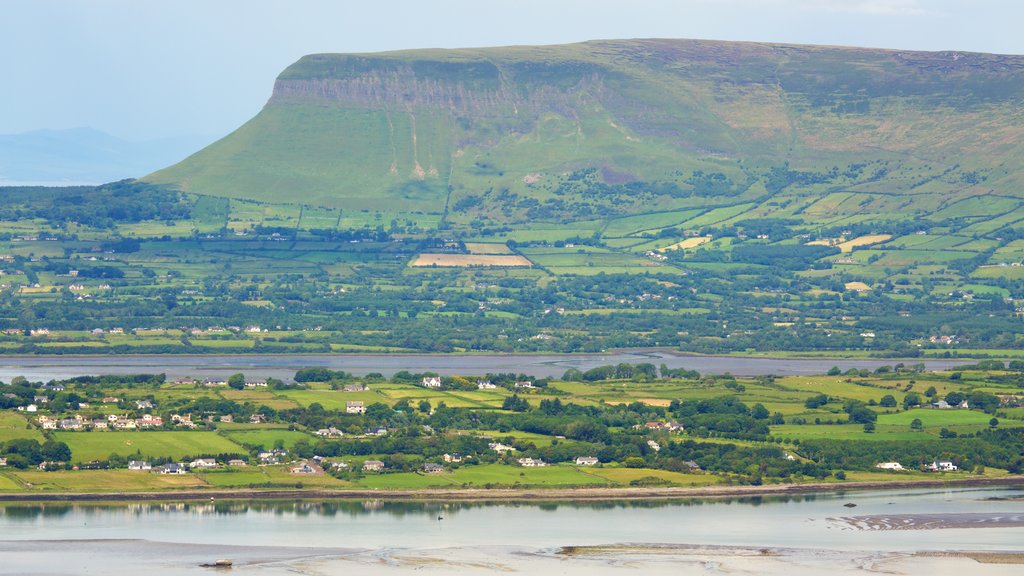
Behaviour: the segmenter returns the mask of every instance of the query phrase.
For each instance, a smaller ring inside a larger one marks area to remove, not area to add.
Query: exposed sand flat
[[[859,516],[831,518],[829,520],[845,527],[860,530],[922,530],[945,529],[979,528],[1024,527],[1024,514],[974,513],[949,513],[947,514],[918,514]]]
[[[529,267],[533,264],[523,256],[515,255],[454,254],[442,254],[424,253],[416,257],[410,266],[421,267],[435,266],[442,267],[469,267],[474,266],[495,267]]]
[[[1024,552],[994,551],[952,551],[948,552],[919,552],[915,556],[935,558],[969,558],[979,563],[986,564],[1024,564]]]
[[[363,549],[202,545],[140,540],[0,541],[0,551],[4,556],[4,570],[10,573],[39,575],[105,573],[115,564],[121,572],[143,572],[151,576],[221,573],[198,565],[203,562],[222,557],[234,559],[233,574],[258,574],[262,576],[312,576],[438,574],[480,575],[521,574],[580,576],[644,574],[654,576],[745,574],[764,576],[839,576],[868,574],[1006,576],[1019,574],[1019,553],[959,551],[892,553],[801,548],[765,548],[734,546],[641,544],[543,549],[515,546],[466,546],[402,549],[389,548]],[[42,555],[50,554],[59,546],[59,562],[39,562]]]

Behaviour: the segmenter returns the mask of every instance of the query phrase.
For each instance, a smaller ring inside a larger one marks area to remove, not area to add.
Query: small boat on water
[[[203,563],[199,565],[200,567],[215,568],[231,568],[233,565],[233,561],[229,559],[218,559],[211,563]]]

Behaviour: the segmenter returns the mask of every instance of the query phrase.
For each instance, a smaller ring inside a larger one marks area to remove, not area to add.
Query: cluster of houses
[[[161,474],[172,475],[177,475],[186,474],[193,470],[209,469],[221,467],[220,465],[214,458],[198,458],[188,463],[169,463],[159,466],[154,467],[148,461],[138,460],[133,460],[128,463],[128,469],[138,471],[148,471]],[[246,461],[239,459],[232,459],[227,462],[227,466],[237,467],[246,466]]]
[[[935,461],[930,464],[924,466],[925,471],[935,472],[956,471],[960,468],[951,461]],[[884,462],[876,464],[876,468],[884,470],[897,471],[904,471],[908,469],[898,462]]]
[[[661,431],[681,433],[684,431],[684,427],[681,423],[674,421],[664,422],[652,421],[641,424],[634,425],[634,429],[641,430],[645,429],[649,431]]]
[[[146,461],[129,461],[128,470],[149,471],[161,474],[168,474],[173,475],[186,474],[192,471],[218,468],[223,465],[213,458],[198,458],[190,462],[170,463],[155,467]],[[325,463],[322,457],[315,456],[309,461],[302,461],[289,468],[290,473],[298,475],[322,474]],[[260,465],[274,465],[283,463],[287,459],[288,451],[281,449],[259,452],[257,456]],[[246,461],[241,459],[230,459],[224,465],[231,467],[242,467],[247,466]],[[339,461],[330,465],[335,469],[348,468],[347,464]],[[370,461],[370,469],[374,469],[374,465]],[[383,469],[383,463],[379,463],[379,469]]]
[[[441,376],[422,377],[421,384],[424,388],[433,389],[440,389],[444,386]],[[498,388],[497,385],[488,380],[478,380],[476,383],[478,390],[492,390]],[[514,389],[535,389],[537,388],[532,381],[518,381],[513,384]]]
[[[944,400],[940,400],[935,402],[930,405],[931,408],[940,409],[950,409],[954,408],[965,409],[969,409],[970,407],[967,399],[963,399],[959,404],[954,405],[950,404]]]
[[[58,429],[71,431],[88,430],[102,431],[107,430],[135,430],[161,427],[165,425],[163,417],[146,413],[138,418],[132,418],[125,415],[109,414],[103,418],[95,419],[89,419],[77,414],[70,418],[59,419],[50,417],[46,415],[40,415],[37,420],[43,430],[54,430]],[[192,421],[191,415],[172,414],[171,423],[176,427],[193,428],[197,425]]]

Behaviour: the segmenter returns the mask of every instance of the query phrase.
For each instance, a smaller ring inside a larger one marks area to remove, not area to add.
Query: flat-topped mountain
[[[145,179],[208,195],[375,211],[441,213],[449,222],[595,219],[613,215],[755,202],[760,216],[801,217],[814,202],[830,194],[856,194],[857,212],[880,217],[924,215],[975,195],[1021,197],[1024,167],[1024,57],[956,52],[926,52],[687,40],[619,40],[558,46],[406,51],[371,54],[321,54],[305,56],[278,76],[271,99],[259,114],[228,137]]]

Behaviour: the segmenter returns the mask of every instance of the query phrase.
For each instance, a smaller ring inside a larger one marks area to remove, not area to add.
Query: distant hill
[[[208,143],[210,139],[202,137],[182,137],[139,142],[123,140],[89,127],[64,130],[42,130],[18,134],[0,135],[0,185],[21,184],[95,184],[141,176],[169,163],[177,162],[199,147]]]
[[[686,40],[621,40],[558,46],[409,51],[373,54],[318,54],[304,57],[281,73],[265,109],[235,132],[177,164],[149,175],[146,180],[208,195],[272,202],[295,202],[347,209],[441,214],[449,223],[593,220],[615,215],[745,204],[746,217],[794,217],[813,222],[815,214],[889,218],[929,215],[974,196],[1021,198],[1024,183],[1024,57],[955,52],[926,52]]]

